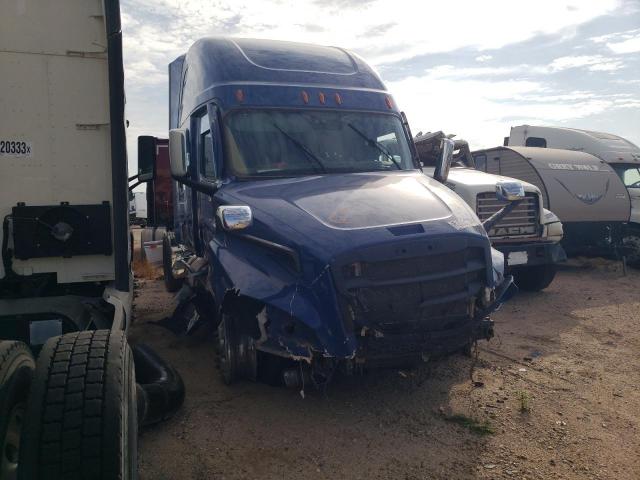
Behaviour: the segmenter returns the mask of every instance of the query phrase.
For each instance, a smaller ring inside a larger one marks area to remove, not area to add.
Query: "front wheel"
[[[516,286],[525,291],[540,291],[548,287],[554,279],[557,272],[557,268],[555,264],[547,264],[545,265],[539,265],[521,268],[514,272],[514,278]]]
[[[235,322],[233,316],[226,313],[222,315],[222,319],[218,326],[218,344],[217,346],[220,370],[224,384],[231,385],[241,378],[255,381],[257,378],[258,367],[257,358],[257,352],[254,340],[250,336],[239,333]]]

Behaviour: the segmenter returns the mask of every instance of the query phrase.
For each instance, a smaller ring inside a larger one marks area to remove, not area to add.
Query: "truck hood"
[[[495,191],[495,186],[498,181],[517,181],[523,184],[525,191],[530,192],[535,192],[539,193],[539,189],[535,186],[527,182],[499,175],[491,174],[477,170],[468,168],[455,168],[451,168],[447,182],[449,184],[464,186],[477,192]]]
[[[496,188],[496,183],[500,181],[517,181],[523,184],[525,192],[534,192],[540,195],[539,189],[535,186],[526,182],[508,177],[486,173],[478,170],[467,168],[455,167],[450,169],[446,185],[458,195],[463,198],[467,204],[475,208],[478,193],[495,192]],[[423,169],[426,175],[433,176],[433,168],[428,169]]]
[[[392,240],[396,236],[405,234],[401,227],[414,225],[407,234],[434,233],[449,233],[469,228],[481,236],[484,232],[475,214],[462,200],[448,189],[417,171],[403,172],[380,172],[324,175],[308,177],[233,183],[223,187],[221,197],[223,203],[251,206],[254,216],[254,224],[245,233],[259,236],[272,241],[282,240],[284,244],[301,243],[330,255],[362,245]]]

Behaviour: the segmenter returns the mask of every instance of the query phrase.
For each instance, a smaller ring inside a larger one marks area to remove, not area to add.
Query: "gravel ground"
[[[640,272],[634,271],[623,277],[619,264],[605,260],[572,260],[544,293],[521,294],[495,315],[496,336],[491,342],[481,342],[476,360],[458,355],[409,371],[388,370],[335,381],[325,395],[308,390],[304,398],[296,391],[245,382],[230,387],[224,386],[216,369],[212,334],[203,330],[190,337],[176,337],[164,328],[150,324],[172,313],[172,299],[158,279],[138,279],[135,318],[130,340],[148,343],[181,372],[187,388],[185,404],[173,419],[142,432],[140,443],[140,475],[142,479],[366,479],[563,478],[640,479],[640,438],[638,413],[640,409]]]

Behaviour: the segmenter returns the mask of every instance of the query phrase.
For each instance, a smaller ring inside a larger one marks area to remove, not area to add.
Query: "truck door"
[[[198,118],[197,159],[198,176],[202,182],[214,184],[218,181],[218,169],[216,163],[216,158],[219,152],[218,137],[215,133],[217,132],[217,116],[215,107],[211,106],[201,112],[201,116]],[[199,218],[198,233],[200,240],[204,252],[206,252],[209,244],[215,232],[215,214],[217,206],[212,195],[204,193],[198,193],[198,202]]]

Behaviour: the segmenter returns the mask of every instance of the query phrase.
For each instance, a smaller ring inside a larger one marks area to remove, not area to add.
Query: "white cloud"
[[[622,54],[635,53],[640,51],[640,29],[633,29],[631,30],[623,31],[590,38],[591,41],[598,44],[605,44],[612,51],[617,54]]]
[[[570,56],[560,57],[553,60],[549,67],[552,72],[556,72],[574,68],[586,68],[591,71],[615,71],[625,66],[621,60],[608,58],[601,55],[582,55],[580,56]]]
[[[440,129],[467,137],[473,147],[498,145],[512,123],[552,123],[595,115],[611,108],[629,109],[637,105],[637,97],[615,102],[612,97],[586,90],[559,90],[544,76],[579,68],[609,77],[624,66],[620,58],[609,58],[603,55],[560,56],[550,63],[505,65],[498,61],[502,58],[499,49],[543,35],[561,36],[565,41],[576,35],[580,25],[615,11],[623,5],[622,0],[579,2],[572,0],[540,0],[524,14],[514,13],[513,0],[450,0],[446,2],[432,2],[426,7],[423,1],[365,0],[282,1],[275,0],[122,0],[122,14],[128,117],[132,124],[127,133],[130,159],[135,165],[136,137],[140,134],[167,135],[167,65],[200,37],[211,35],[228,35],[298,41],[345,47],[360,54],[375,67],[395,68],[392,63],[428,54],[452,52],[462,49],[477,50],[474,67],[441,65],[419,73],[400,81],[387,82],[399,105],[406,109],[414,131]],[[591,38],[594,44],[618,53],[633,50],[640,29]],[[528,59],[523,49],[521,58]]]
[[[640,34],[634,38],[618,42],[607,43],[607,47],[617,54],[626,54],[640,52]]]
[[[542,81],[518,80],[474,79],[462,76],[454,80],[441,75],[442,69],[435,68],[420,77],[416,76],[388,84],[398,105],[406,112],[414,133],[441,130],[447,133],[454,133],[468,140],[472,148],[490,147],[501,144],[502,138],[508,134],[510,126],[524,123],[555,124],[559,122],[570,122],[618,108],[632,108],[639,102],[640,98],[628,97],[622,98],[618,95],[606,95],[588,91],[575,91],[559,94]]]
[[[484,54],[486,55],[481,55],[476,57],[475,60],[478,62],[483,62],[491,60],[493,57],[492,55],[488,55]]]
[[[165,68],[169,60],[187,49],[192,42],[201,36],[226,34],[337,45],[359,52],[370,62],[376,65],[403,60],[426,53],[445,52],[467,47],[483,50],[500,48],[506,45],[527,40],[537,35],[573,31],[576,26],[613,10],[620,5],[620,0],[603,0],[577,3],[572,0],[540,0],[524,15],[513,15],[512,0],[454,0],[432,3],[426,9],[423,2],[415,0],[399,3],[394,0],[302,2],[285,2],[272,0],[139,0],[124,3],[123,26],[126,58],[147,57],[158,69],[158,62]],[[154,23],[133,17],[135,10],[161,18]],[[155,70],[138,68],[139,80],[143,83],[146,71],[152,73],[147,83],[155,83]],[[450,21],[452,12],[462,12]],[[478,29],[478,19],[482,19],[482,30]]]

